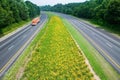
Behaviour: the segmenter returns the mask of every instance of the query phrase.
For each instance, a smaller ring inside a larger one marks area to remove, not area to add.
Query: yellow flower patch
[[[36,46],[36,47],[32,53],[32,57],[26,68],[23,77],[22,75],[22,79],[29,80],[44,80],[42,79],[51,80],[61,80],[65,79],[72,80],[92,80],[93,78],[93,76],[88,68],[88,67],[85,62],[85,60],[83,56],[77,47],[77,46],[74,42],[69,33],[64,26],[64,25],[59,17],[55,16],[52,16],[48,24],[46,25],[47,27],[46,32],[45,30],[44,34],[40,40],[39,40],[37,45]]]

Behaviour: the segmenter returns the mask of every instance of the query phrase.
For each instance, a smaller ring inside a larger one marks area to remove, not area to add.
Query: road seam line
[[[8,50],[10,50],[15,46],[13,45],[9,47]]]
[[[105,44],[112,48],[112,47],[113,46],[108,43]]]

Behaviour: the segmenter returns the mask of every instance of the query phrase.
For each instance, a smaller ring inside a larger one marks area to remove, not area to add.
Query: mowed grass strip
[[[24,80],[39,80],[48,79],[52,80],[57,79],[61,80],[66,79],[72,79],[87,80],[91,80],[93,79],[93,75],[90,71],[88,67],[85,62],[85,59],[81,52],[78,48],[74,41],[73,40],[69,33],[64,26],[64,25],[59,17],[55,16],[52,16],[48,24],[45,32],[41,38],[42,39],[39,39],[38,43],[35,48],[32,52],[32,57],[30,61],[28,63],[26,67],[23,75],[21,79]]]
[[[78,30],[64,18],[61,17],[62,20],[65,26],[75,40],[82,50],[89,61],[90,64],[95,72],[100,78],[102,80],[120,80],[120,74],[115,71],[109,63],[105,60],[103,56],[101,56],[97,50],[81,35],[83,34],[80,34]]]

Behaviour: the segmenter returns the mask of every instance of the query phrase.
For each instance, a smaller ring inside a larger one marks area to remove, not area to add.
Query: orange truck
[[[32,21],[32,26],[34,26],[38,24],[40,22],[40,18],[38,17],[39,18],[34,18]]]

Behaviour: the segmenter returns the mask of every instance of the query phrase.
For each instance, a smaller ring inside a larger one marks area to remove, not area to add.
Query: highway
[[[99,28],[94,27],[79,20],[79,19],[72,16],[59,13],[55,13],[58,15],[59,15],[69,21],[80,33],[81,34],[85,37],[102,56],[116,69],[116,71],[120,73],[120,39],[103,30]],[[5,73],[11,66],[19,56],[30,42],[34,37],[36,35],[34,35],[37,31],[37,30],[41,29],[45,22],[46,22],[47,18],[46,14],[42,13],[41,16],[41,20],[39,24],[35,26],[32,26],[30,25],[13,35],[4,40],[0,42],[0,77],[4,75]],[[24,46],[25,44],[27,45],[25,46]],[[25,43],[29,43],[27,44]]]
[[[80,33],[81,34],[89,41],[87,42],[90,42],[93,46],[106,60],[112,65],[114,69],[116,69],[117,72],[120,73],[120,38],[118,38],[112,35],[108,32],[105,31],[105,30],[95,27],[94,27],[91,25],[79,20],[79,19],[72,16],[59,13],[55,13],[57,14],[69,21]]]
[[[18,57],[23,51],[32,40],[39,31],[43,26],[46,21],[47,21],[47,17],[46,15],[42,13],[40,19],[40,23],[39,23],[35,26],[31,26],[31,24],[26,27],[23,29],[19,31],[13,35],[4,40],[0,42],[0,77],[4,75],[5,73],[15,61]]]

